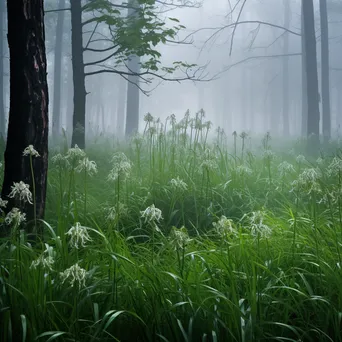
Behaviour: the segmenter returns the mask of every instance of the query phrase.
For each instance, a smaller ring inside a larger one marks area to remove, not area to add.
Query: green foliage
[[[84,13],[91,13],[91,17],[85,22],[92,23],[105,24],[108,28],[109,34],[112,44],[116,47],[112,62],[117,67],[122,64],[132,55],[144,57],[144,61],[140,63],[143,70],[156,72],[160,70],[160,61],[161,55],[157,48],[158,44],[164,44],[168,41],[175,41],[179,31],[185,28],[183,25],[178,24],[179,20],[175,18],[168,18],[169,21],[163,20],[154,1],[141,0],[137,1],[129,1],[126,9],[123,5],[118,6],[107,0],[92,0],[84,6]],[[190,67],[187,63],[176,62],[171,68],[162,68],[161,70],[168,73],[172,73],[182,67]],[[167,25],[173,22],[177,24],[173,26]],[[128,16],[126,13],[128,7]]]
[[[146,115],[144,134],[134,136],[129,143],[113,146],[111,137],[103,138],[85,152],[75,149],[51,156],[44,242],[30,241],[30,237],[16,229],[9,240],[2,240],[0,246],[0,340],[81,341],[341,341],[342,294],[341,219],[342,153],[334,148],[334,157],[323,156],[317,160],[308,160],[294,152],[274,152],[270,135],[265,136],[257,151],[252,151],[250,146],[258,146],[258,141],[244,133],[234,135],[231,141],[220,128],[209,142],[210,122],[205,122],[203,111],[192,118],[189,113],[178,123],[172,115],[164,125],[150,115]]]

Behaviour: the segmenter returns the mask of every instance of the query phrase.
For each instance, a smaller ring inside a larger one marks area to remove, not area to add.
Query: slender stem
[[[37,228],[37,224],[36,209],[36,190],[34,174],[32,158],[32,155],[30,155],[30,165],[32,180],[33,197],[34,213],[34,218],[35,228]]]

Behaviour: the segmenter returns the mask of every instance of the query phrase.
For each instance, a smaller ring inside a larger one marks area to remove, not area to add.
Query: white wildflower
[[[120,205],[113,207],[115,206],[106,208],[107,215],[106,216],[106,220],[109,221],[115,221],[120,217],[127,216],[128,214],[128,208],[125,204],[121,203],[118,204]]]
[[[340,173],[342,173],[342,159],[340,158],[335,157],[332,161],[328,167],[328,170],[329,174],[336,175]]]
[[[236,229],[233,226],[233,220],[227,218],[226,216],[222,215],[220,219],[216,222],[213,222],[212,224],[216,231],[219,236],[236,235],[237,233]]]
[[[113,167],[109,174],[107,178],[110,181],[115,181],[119,178],[122,179],[128,177],[130,174],[132,166],[132,164],[128,158],[125,154],[120,152],[121,153],[117,153],[112,157],[112,161]]]
[[[218,166],[217,162],[213,159],[207,159],[203,161],[200,166],[201,169],[204,170],[208,171],[217,169],[218,167]]]
[[[295,170],[294,166],[286,161],[284,161],[278,165],[278,170],[281,177],[285,177],[288,174],[292,174],[290,173],[295,172]]]
[[[248,167],[244,165],[239,165],[236,169],[237,174],[241,175],[242,176],[247,175],[251,175],[253,171]]]
[[[321,177],[321,174],[319,170],[314,168],[307,168],[303,170],[303,171],[298,177],[298,179],[292,182],[293,190],[299,190],[304,191],[309,194],[314,191],[315,192],[320,192],[321,190],[320,186],[318,182]]]
[[[9,195],[10,198],[16,198],[24,201],[25,202],[27,201],[28,203],[33,204],[32,201],[32,194],[30,190],[29,189],[30,186],[22,181],[18,182],[20,183],[14,182],[13,184],[15,185],[11,186],[11,191]]]
[[[76,284],[75,283],[80,287],[78,288],[85,287],[85,282],[87,274],[87,271],[79,266],[77,262],[76,264],[67,269],[60,273],[60,274],[62,281],[62,285],[68,278],[69,280],[71,288],[72,287]]]
[[[66,156],[64,156],[60,153],[58,153],[51,158],[51,162],[54,164],[56,164],[62,167],[69,167],[70,165],[70,164]]]
[[[276,158],[274,157],[276,156],[274,152],[271,150],[270,149],[266,149],[265,151],[264,149],[263,156],[264,160],[270,161]]]
[[[19,209],[14,207],[6,216],[5,219],[5,223],[8,225],[12,224],[18,225],[26,221],[26,215],[25,213],[21,213]]]
[[[171,234],[171,238],[178,248],[182,248],[183,249],[191,240],[189,237],[187,230],[183,225],[181,228],[172,227]]]
[[[271,228],[263,222],[266,215],[267,214],[263,211],[254,211],[256,212],[252,212],[250,218],[249,216],[249,220],[250,226],[249,226],[252,235],[267,238],[272,232]]]
[[[76,162],[81,159],[86,157],[86,153],[81,149],[79,148],[77,144],[76,143],[74,148],[70,148],[67,153],[65,158],[73,163]]]
[[[163,219],[162,215],[162,211],[160,209],[156,208],[154,204],[150,205],[152,206],[147,207],[144,211],[140,211],[141,217],[145,219],[145,222],[152,223],[158,222],[158,223]]]
[[[92,241],[88,233],[87,227],[81,226],[80,222],[76,222],[75,225],[70,228],[67,233],[64,234],[71,236],[70,237],[70,245],[76,248],[77,250],[80,246],[85,247],[85,246],[88,241]]]
[[[33,145],[29,145],[29,146],[25,148],[23,152],[23,156],[27,156],[29,155],[33,157],[34,155],[34,157],[38,157],[40,156],[37,150],[34,149]]]
[[[79,161],[79,165],[75,169],[77,173],[85,172],[90,176],[92,176],[97,173],[97,166],[95,162],[96,161],[90,161],[87,157]]]
[[[297,163],[301,164],[306,162],[306,158],[302,155],[301,154],[297,156],[296,159]]]
[[[147,113],[144,117],[144,121],[148,123],[150,123],[154,121],[154,117],[149,113]]]
[[[6,200],[2,200],[4,199],[0,198],[0,208],[6,208],[6,207],[8,203],[8,201]]]
[[[132,137],[131,139],[132,143],[136,145],[137,146],[141,146],[144,140],[143,134],[142,136],[139,132],[136,132]]]
[[[171,179],[170,183],[172,187],[175,191],[179,190],[180,191],[186,191],[188,186],[186,183],[177,176],[177,178],[175,179]]]
[[[39,267],[40,267],[43,269],[53,271],[53,267],[52,269],[54,262],[55,262],[53,257],[49,256],[45,257],[44,254],[41,254],[37,260],[32,261],[30,268],[34,268],[35,269]]]

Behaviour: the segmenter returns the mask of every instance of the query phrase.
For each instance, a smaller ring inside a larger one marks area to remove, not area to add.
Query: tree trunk
[[[289,124],[289,57],[285,56],[283,59],[283,104],[282,108],[283,128],[283,136],[287,137],[290,133]],[[284,27],[289,29],[290,23],[290,0],[283,0],[284,5],[285,9],[284,14]],[[289,54],[289,36],[286,31],[284,34],[284,40],[283,51],[284,55]]]
[[[303,3],[302,1],[301,10],[301,29],[302,33],[301,40],[301,48],[302,52],[301,56],[302,80],[302,100],[301,105],[302,103],[301,129],[301,133],[303,137],[307,136],[308,113],[307,92],[306,66],[306,60],[305,39],[304,14],[303,15],[304,6],[303,8]]]
[[[139,82],[139,76],[128,76],[127,96],[126,119],[126,127],[125,132],[126,138],[132,134],[137,131],[138,131],[139,125],[139,90],[138,86]],[[136,56],[131,56],[128,62],[128,66],[129,70],[134,73],[139,73],[140,70],[139,65],[140,58]]]
[[[64,16],[65,11],[59,11],[57,19],[56,38],[54,60],[54,84],[53,107],[53,112],[52,133],[53,141],[56,142],[60,134],[61,128],[61,92],[62,70],[62,59],[63,37]],[[65,0],[59,0],[58,9],[62,9],[65,8]]]
[[[127,81],[123,78],[120,75],[118,90],[118,99],[117,103],[116,120],[115,131],[117,134],[119,139],[123,138],[124,134],[124,124],[123,126],[126,110],[126,106],[127,102],[126,98],[128,93],[127,88]]]
[[[86,99],[85,78],[83,54],[83,43],[82,20],[82,13],[81,0],[70,1],[71,9],[72,43],[72,66],[73,74],[74,96],[73,130],[72,135],[72,147],[76,144],[82,149],[85,148],[85,125]]]
[[[9,200],[7,211],[15,206],[25,212],[29,220],[34,218],[34,206],[30,204],[21,202],[8,197],[14,182],[22,181],[30,185],[31,190],[35,184],[36,217],[40,219],[44,218],[47,179],[48,159],[48,103],[47,66],[45,46],[44,11],[43,0],[32,1],[28,3],[27,0],[19,0],[15,1],[9,0],[7,4],[8,12],[8,39],[10,59],[10,107],[7,143],[5,154],[5,170],[2,191],[2,198]],[[31,176],[30,157],[23,155],[23,150],[31,143],[41,156],[33,158],[34,181]]]
[[[5,0],[0,0],[0,137],[4,138],[6,133],[5,120],[6,115],[5,114],[4,92],[4,41],[5,41],[4,37],[5,5]]]
[[[125,136],[127,137],[131,135],[138,130],[139,126],[139,95],[140,95],[138,86],[139,84],[139,77],[134,75],[128,77],[127,98],[126,117]],[[136,74],[140,72],[140,57],[133,55],[131,55],[127,63],[128,71]],[[137,15],[133,5],[138,6],[137,0],[129,0],[130,7],[128,9],[128,18],[132,17],[133,18]]]
[[[320,0],[320,10],[321,32],[321,77],[322,105],[323,133],[324,141],[328,142],[331,137],[331,121],[330,98],[330,86],[329,63],[329,50],[328,29],[328,25],[327,4],[326,0]]]
[[[317,63],[316,40],[315,32],[314,11],[313,0],[302,0],[303,9],[304,29],[305,58],[306,64],[307,95],[307,113],[308,117],[307,124],[308,146],[308,153],[315,154],[318,152],[319,144],[319,122],[320,118],[319,103],[318,76],[317,69]]]
[[[74,108],[73,101],[73,91],[74,93],[73,80],[72,61],[68,59],[67,64],[67,99],[66,120],[66,128],[67,136],[71,146],[71,141],[73,129],[73,112]]]

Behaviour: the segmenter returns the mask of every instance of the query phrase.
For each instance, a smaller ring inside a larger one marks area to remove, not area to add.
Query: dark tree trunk
[[[328,29],[328,25],[327,4],[326,0],[320,0],[320,10],[321,32],[321,65],[322,63],[321,72],[321,78],[322,86],[321,84],[322,98],[322,105],[323,133],[324,141],[328,142],[331,137],[331,121],[330,98],[330,86],[329,63],[329,50]]]
[[[5,120],[6,114],[5,116],[4,91],[4,40],[5,42],[4,35],[4,30],[5,4],[5,0],[0,0],[0,138],[5,136],[6,129],[5,124]]]
[[[307,91],[307,134],[309,139],[308,142],[308,153],[315,154],[318,152],[319,144],[319,122],[320,118],[319,105],[319,97],[318,82],[317,63],[316,40],[315,32],[314,11],[313,0],[302,0],[303,8],[304,30],[304,34],[306,69]]]
[[[31,143],[41,156],[33,159],[34,179],[36,191],[36,212],[37,218],[44,218],[48,162],[48,89],[47,82],[45,40],[43,0],[28,1],[24,0],[8,0],[7,4],[8,12],[8,39],[10,58],[10,107],[7,144],[5,154],[5,170],[2,191],[2,197],[9,200],[7,211],[14,206],[18,206],[18,202],[8,197],[14,182],[24,181],[30,185],[31,190],[33,186],[33,180],[31,176],[30,161],[29,156],[23,156],[23,150]],[[21,204],[21,210],[25,211],[28,219],[34,218],[34,207],[30,204]]]
[[[290,133],[289,122],[289,57],[284,57],[283,60],[283,104],[282,108],[283,126],[283,135],[287,137]],[[290,0],[284,0],[284,5],[285,9],[284,14],[284,27],[289,29],[290,23]],[[285,55],[289,53],[289,38],[288,33],[285,32],[284,37],[283,53]]]
[[[62,70],[62,59],[63,37],[63,31],[65,11],[59,11],[57,19],[56,38],[55,46],[54,63],[54,83],[53,106],[53,112],[52,133],[53,141],[57,140],[60,134],[61,130],[61,92]],[[61,9],[65,8],[65,0],[59,0],[58,8]]]
[[[139,77],[134,75],[128,77],[127,98],[126,117],[125,136],[127,137],[131,135],[138,130],[139,126],[139,95],[140,95],[138,86],[139,84]],[[127,65],[129,73],[130,72],[137,74],[140,72],[140,59],[138,56],[130,55]],[[129,3],[131,7],[128,8],[128,18],[132,18],[133,21],[136,16],[136,11],[132,5],[138,6],[137,0],[130,0]]]
[[[301,121],[301,133],[303,137],[307,136],[308,113],[307,92],[306,66],[306,60],[305,39],[304,17],[303,13],[304,7],[303,8],[303,3],[302,1],[301,10],[301,29],[302,33],[301,40],[301,48],[302,52],[301,56],[302,84],[302,97],[301,95],[302,100],[301,101],[302,107],[301,112],[302,110]]]
[[[73,131],[72,134],[72,147],[76,144],[82,149],[85,148],[85,128],[86,106],[86,99],[85,78],[83,54],[83,43],[82,20],[82,13],[81,0],[70,0],[71,8],[72,43],[72,65],[73,73],[74,95]]]

